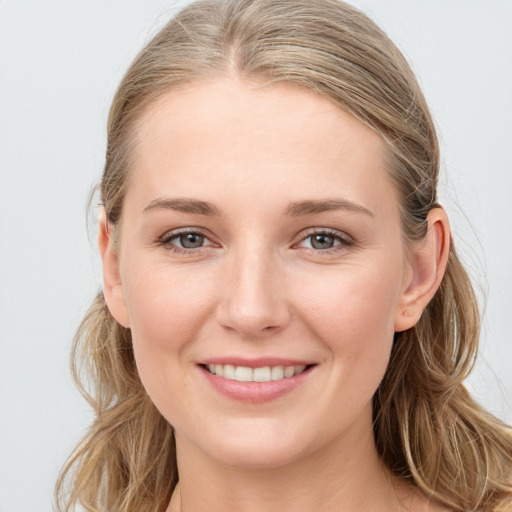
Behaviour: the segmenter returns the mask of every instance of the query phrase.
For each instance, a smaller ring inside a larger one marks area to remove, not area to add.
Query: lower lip
[[[215,390],[224,395],[235,400],[256,404],[274,400],[292,391],[302,384],[308,377],[313,369],[313,367],[308,368],[300,374],[295,376],[278,380],[265,382],[242,382],[221,377],[214,375],[201,366],[200,368],[206,379]]]

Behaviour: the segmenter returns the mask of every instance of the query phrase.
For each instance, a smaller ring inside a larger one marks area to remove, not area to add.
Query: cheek
[[[385,276],[377,267],[373,272],[370,266],[340,270],[328,280],[328,286],[316,287],[312,283],[302,288],[301,296],[302,308],[306,323],[315,332],[315,336],[325,344],[336,366],[335,371],[340,371],[340,378],[352,378],[355,386],[361,384],[361,390],[371,395],[382,379],[388,363],[394,335],[394,322],[400,287],[400,273],[389,269]],[[368,386],[362,386],[363,381]]]
[[[364,333],[374,332],[383,334],[386,338],[394,334],[394,320],[400,292],[400,273],[390,269],[385,273],[378,268],[373,269],[369,266],[361,265],[334,271],[331,276],[319,283],[313,279],[297,293],[303,305],[302,310],[316,319],[310,322],[322,328],[330,330],[335,337],[338,332],[342,343],[344,337],[350,338],[361,337],[360,342],[365,343]]]
[[[145,265],[141,264],[139,273],[135,265],[126,282],[126,298],[134,341],[138,343],[151,344],[153,349],[158,349],[159,345],[169,348],[178,345],[186,344],[194,334],[194,329],[202,323],[202,319],[207,315],[211,308],[212,302],[212,292],[209,279],[204,279],[196,273],[192,277],[189,270],[171,269],[165,265],[157,266],[149,262]],[[144,268],[150,268],[151,272],[144,272]]]
[[[125,293],[130,319],[134,354],[139,374],[144,386],[156,405],[167,403],[172,400],[167,391],[183,378],[183,370],[190,363],[189,350],[198,336],[199,331],[204,328],[210,318],[213,305],[213,291],[209,285],[209,281],[196,274],[192,279],[189,272],[170,271],[168,266],[159,266],[149,262],[145,264],[132,265],[125,281]],[[145,272],[143,268],[152,268],[151,272]]]

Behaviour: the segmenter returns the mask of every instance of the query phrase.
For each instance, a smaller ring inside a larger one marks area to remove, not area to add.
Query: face
[[[192,86],[162,97],[139,121],[132,173],[123,209],[117,253],[105,266],[107,297],[113,315],[131,329],[137,366],[147,392],[165,418],[175,427],[179,447],[189,446],[211,460],[234,465],[276,466],[323,450],[372,436],[371,400],[385,372],[403,300],[411,284],[413,274],[401,231],[397,194],[384,169],[386,147],[379,135],[320,96],[286,85],[261,88],[228,80]]]

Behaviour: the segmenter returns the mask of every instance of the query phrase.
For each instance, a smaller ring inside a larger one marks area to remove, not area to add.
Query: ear
[[[423,311],[433,297],[440,285],[446,269],[450,251],[451,238],[448,218],[444,210],[440,207],[435,207],[428,214],[428,229],[425,239],[413,246],[409,258],[412,272],[408,277],[408,281],[404,283],[404,287],[396,313],[395,320],[395,332],[404,331],[414,326],[419,320]]]
[[[119,265],[119,257],[115,249],[112,237],[112,229],[110,224],[107,220],[104,208],[102,208],[98,217],[98,242],[103,268],[103,291],[106,302],[110,312],[115,319],[124,327],[129,328],[130,326],[129,318],[125,300]]]

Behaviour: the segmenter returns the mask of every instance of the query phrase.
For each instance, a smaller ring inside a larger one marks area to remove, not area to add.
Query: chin
[[[309,451],[304,437],[284,426],[274,425],[264,422],[254,425],[255,421],[251,418],[249,426],[243,422],[234,428],[229,428],[215,436],[213,432],[202,438],[200,443],[196,444],[209,458],[227,466],[250,469],[268,469],[282,467],[300,458]]]
[[[291,463],[300,458],[300,450],[294,449],[290,447],[277,446],[270,443],[263,445],[260,443],[254,443],[251,447],[245,446],[226,446],[224,450],[219,446],[212,455],[217,461],[224,465],[242,469],[265,470],[279,468]]]

